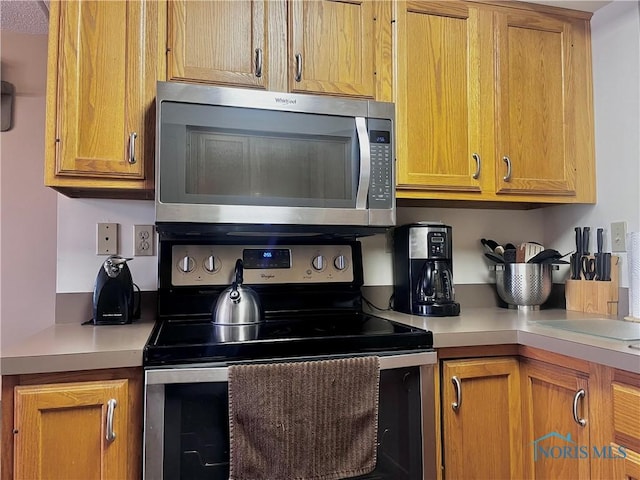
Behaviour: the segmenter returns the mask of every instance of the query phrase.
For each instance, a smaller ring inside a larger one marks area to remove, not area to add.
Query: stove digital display
[[[246,269],[276,269],[291,268],[291,255],[289,249],[243,249],[243,267]]]

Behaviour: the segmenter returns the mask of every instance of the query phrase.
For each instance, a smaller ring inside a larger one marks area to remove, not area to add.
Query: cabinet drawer
[[[614,433],[615,442],[637,452],[640,452],[640,388],[635,387],[628,385],[613,383],[612,387],[613,399]]]

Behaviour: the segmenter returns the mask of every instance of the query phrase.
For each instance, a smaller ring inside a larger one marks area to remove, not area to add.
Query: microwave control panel
[[[229,285],[234,279],[236,259],[243,259],[243,282],[247,284],[322,283],[340,283],[353,282],[352,253],[349,245],[279,245],[275,246],[263,245],[173,245],[172,250],[172,259],[171,282],[173,286],[216,285]]]
[[[395,183],[393,176],[394,151],[391,124],[390,120],[369,119],[368,123],[370,147],[371,159],[371,169],[369,195],[368,198],[370,208],[377,209],[385,209],[392,208],[393,204],[393,191]]]

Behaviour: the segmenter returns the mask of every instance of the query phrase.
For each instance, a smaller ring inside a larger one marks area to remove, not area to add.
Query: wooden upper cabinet
[[[387,1],[317,0],[209,1],[169,0],[167,11],[167,79],[171,80],[268,89],[267,90],[363,97],[391,101],[392,53],[391,19],[392,3]]]
[[[373,1],[292,1],[289,5],[290,58],[289,63],[289,80],[290,92],[312,92],[371,97],[375,97],[375,56],[374,25],[377,21]]]
[[[575,126],[572,109],[576,102],[575,93],[571,86],[576,76],[571,64],[573,44],[571,23],[547,15],[517,12],[519,13],[496,13],[497,97],[497,153],[504,163],[497,171],[496,180],[499,193],[515,192],[575,195],[576,174],[575,138],[569,130]]]
[[[268,32],[270,28],[282,28],[282,26],[268,24],[267,17],[270,1],[215,1],[211,2],[180,0],[173,0],[168,2],[168,57],[167,62],[168,80],[199,81],[240,86],[267,88],[270,73],[269,64]]]
[[[399,3],[397,15],[398,26],[397,125],[398,171],[398,186],[425,190],[480,191],[484,174],[481,170],[480,66],[479,33],[482,12],[477,8],[460,3],[437,3],[409,1]]]
[[[498,5],[487,2],[399,0],[396,4],[397,29],[395,98],[396,102],[398,172],[398,198],[534,203],[595,203],[595,166],[589,18],[590,14],[516,2],[502,2]]]
[[[443,362],[441,390],[442,394],[442,418],[444,461],[444,477],[453,479],[480,478],[523,478],[522,470],[520,381],[518,358],[506,358],[450,360]]]
[[[14,476],[18,479],[120,479],[129,478],[128,452],[129,432],[128,380],[102,381],[15,387],[14,395]],[[108,431],[114,432],[115,437],[107,439]]]
[[[50,20],[49,61],[47,95],[46,165],[45,183],[50,186],[73,189],[78,188],[149,190],[153,188],[153,117],[152,108],[155,95],[156,68],[155,27],[157,20],[157,9],[154,2],[112,2],[84,1],[51,2]]]

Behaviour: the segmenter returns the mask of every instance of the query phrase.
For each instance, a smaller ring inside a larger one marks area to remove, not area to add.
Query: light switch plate
[[[97,255],[118,255],[118,223],[97,223]]]
[[[612,252],[626,252],[626,221],[611,223],[611,240]]]

